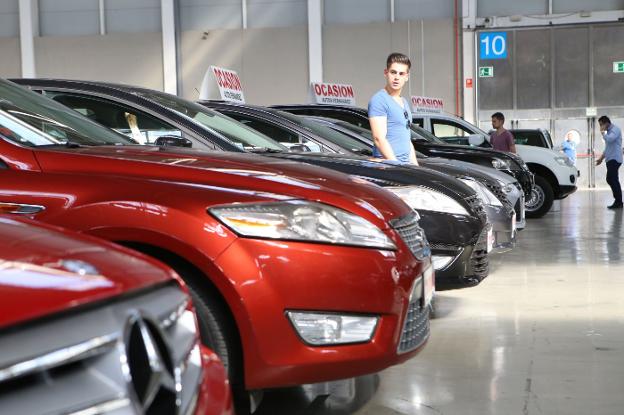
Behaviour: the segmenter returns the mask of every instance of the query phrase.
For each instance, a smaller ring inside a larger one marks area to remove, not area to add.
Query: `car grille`
[[[104,414],[139,413],[148,415],[157,413],[188,414],[195,409],[202,377],[201,356],[193,315],[187,310],[189,297],[175,285],[167,285],[140,295],[60,317],[39,322],[9,331],[0,336],[2,351],[0,358],[0,409],[6,414],[30,414],[91,413]],[[154,386],[152,379],[159,379]]]
[[[509,209],[513,209],[513,208],[502,187],[501,186],[490,183],[485,183],[487,187],[497,198],[501,203]]]
[[[485,278],[489,272],[489,262],[487,250],[487,237],[489,226],[482,231],[476,244],[473,249],[470,259],[472,271],[473,271],[472,275],[477,277],[481,279]]]
[[[477,195],[473,195],[465,198],[466,203],[470,206],[471,212],[474,215],[480,218],[483,222],[487,222],[487,216],[482,202]]]
[[[428,241],[423,230],[418,223],[418,215],[413,212],[402,218],[390,221],[391,225],[394,228],[413,254],[418,260],[423,260],[425,257],[429,256],[431,252]]]
[[[399,354],[411,351],[422,345],[429,335],[430,330],[429,315],[429,306],[423,307],[421,304],[421,297],[419,296],[410,302],[404,323],[398,348],[397,350]],[[416,288],[422,289],[421,284],[414,283]]]

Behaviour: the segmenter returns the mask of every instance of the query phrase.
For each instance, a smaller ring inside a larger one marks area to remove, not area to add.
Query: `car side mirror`
[[[188,148],[192,147],[192,142],[188,139],[182,137],[170,135],[159,136],[155,141],[154,144],[161,147],[184,147]]]
[[[307,145],[303,144],[294,144],[289,147],[289,151],[292,152],[311,152],[311,150]]]
[[[468,136],[468,141],[471,147],[472,146],[478,146],[482,145],[485,141],[485,139],[482,135],[478,134],[472,134]]]

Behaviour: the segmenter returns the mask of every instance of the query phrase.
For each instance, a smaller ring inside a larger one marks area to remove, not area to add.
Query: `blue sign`
[[[484,32],[479,34],[480,52],[480,59],[503,59],[507,58],[507,32]]]

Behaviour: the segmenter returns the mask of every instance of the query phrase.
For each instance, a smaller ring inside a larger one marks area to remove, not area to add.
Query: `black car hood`
[[[416,185],[426,187],[438,191],[455,199],[464,199],[476,194],[471,188],[451,176],[427,168],[415,166],[403,166],[386,162],[375,161],[365,157],[351,156],[323,153],[274,153],[272,154],[263,154],[266,156],[303,162],[336,170],[366,179],[383,187],[392,186],[403,186]]]
[[[462,177],[470,177],[480,182],[496,186],[499,185],[498,181],[493,177],[475,169],[470,169],[471,163],[469,163],[448,159],[433,157],[426,158],[421,158],[418,163],[423,167],[433,169],[433,170],[447,174],[457,178]]]

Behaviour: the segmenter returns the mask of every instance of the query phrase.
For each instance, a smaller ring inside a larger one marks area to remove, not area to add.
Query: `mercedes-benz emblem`
[[[174,414],[178,412],[176,390],[176,383],[171,354],[160,331],[155,324],[139,315],[135,315],[131,319],[126,338],[126,344],[127,362],[130,374],[130,383],[133,390],[131,394],[140,413],[147,414]]]

